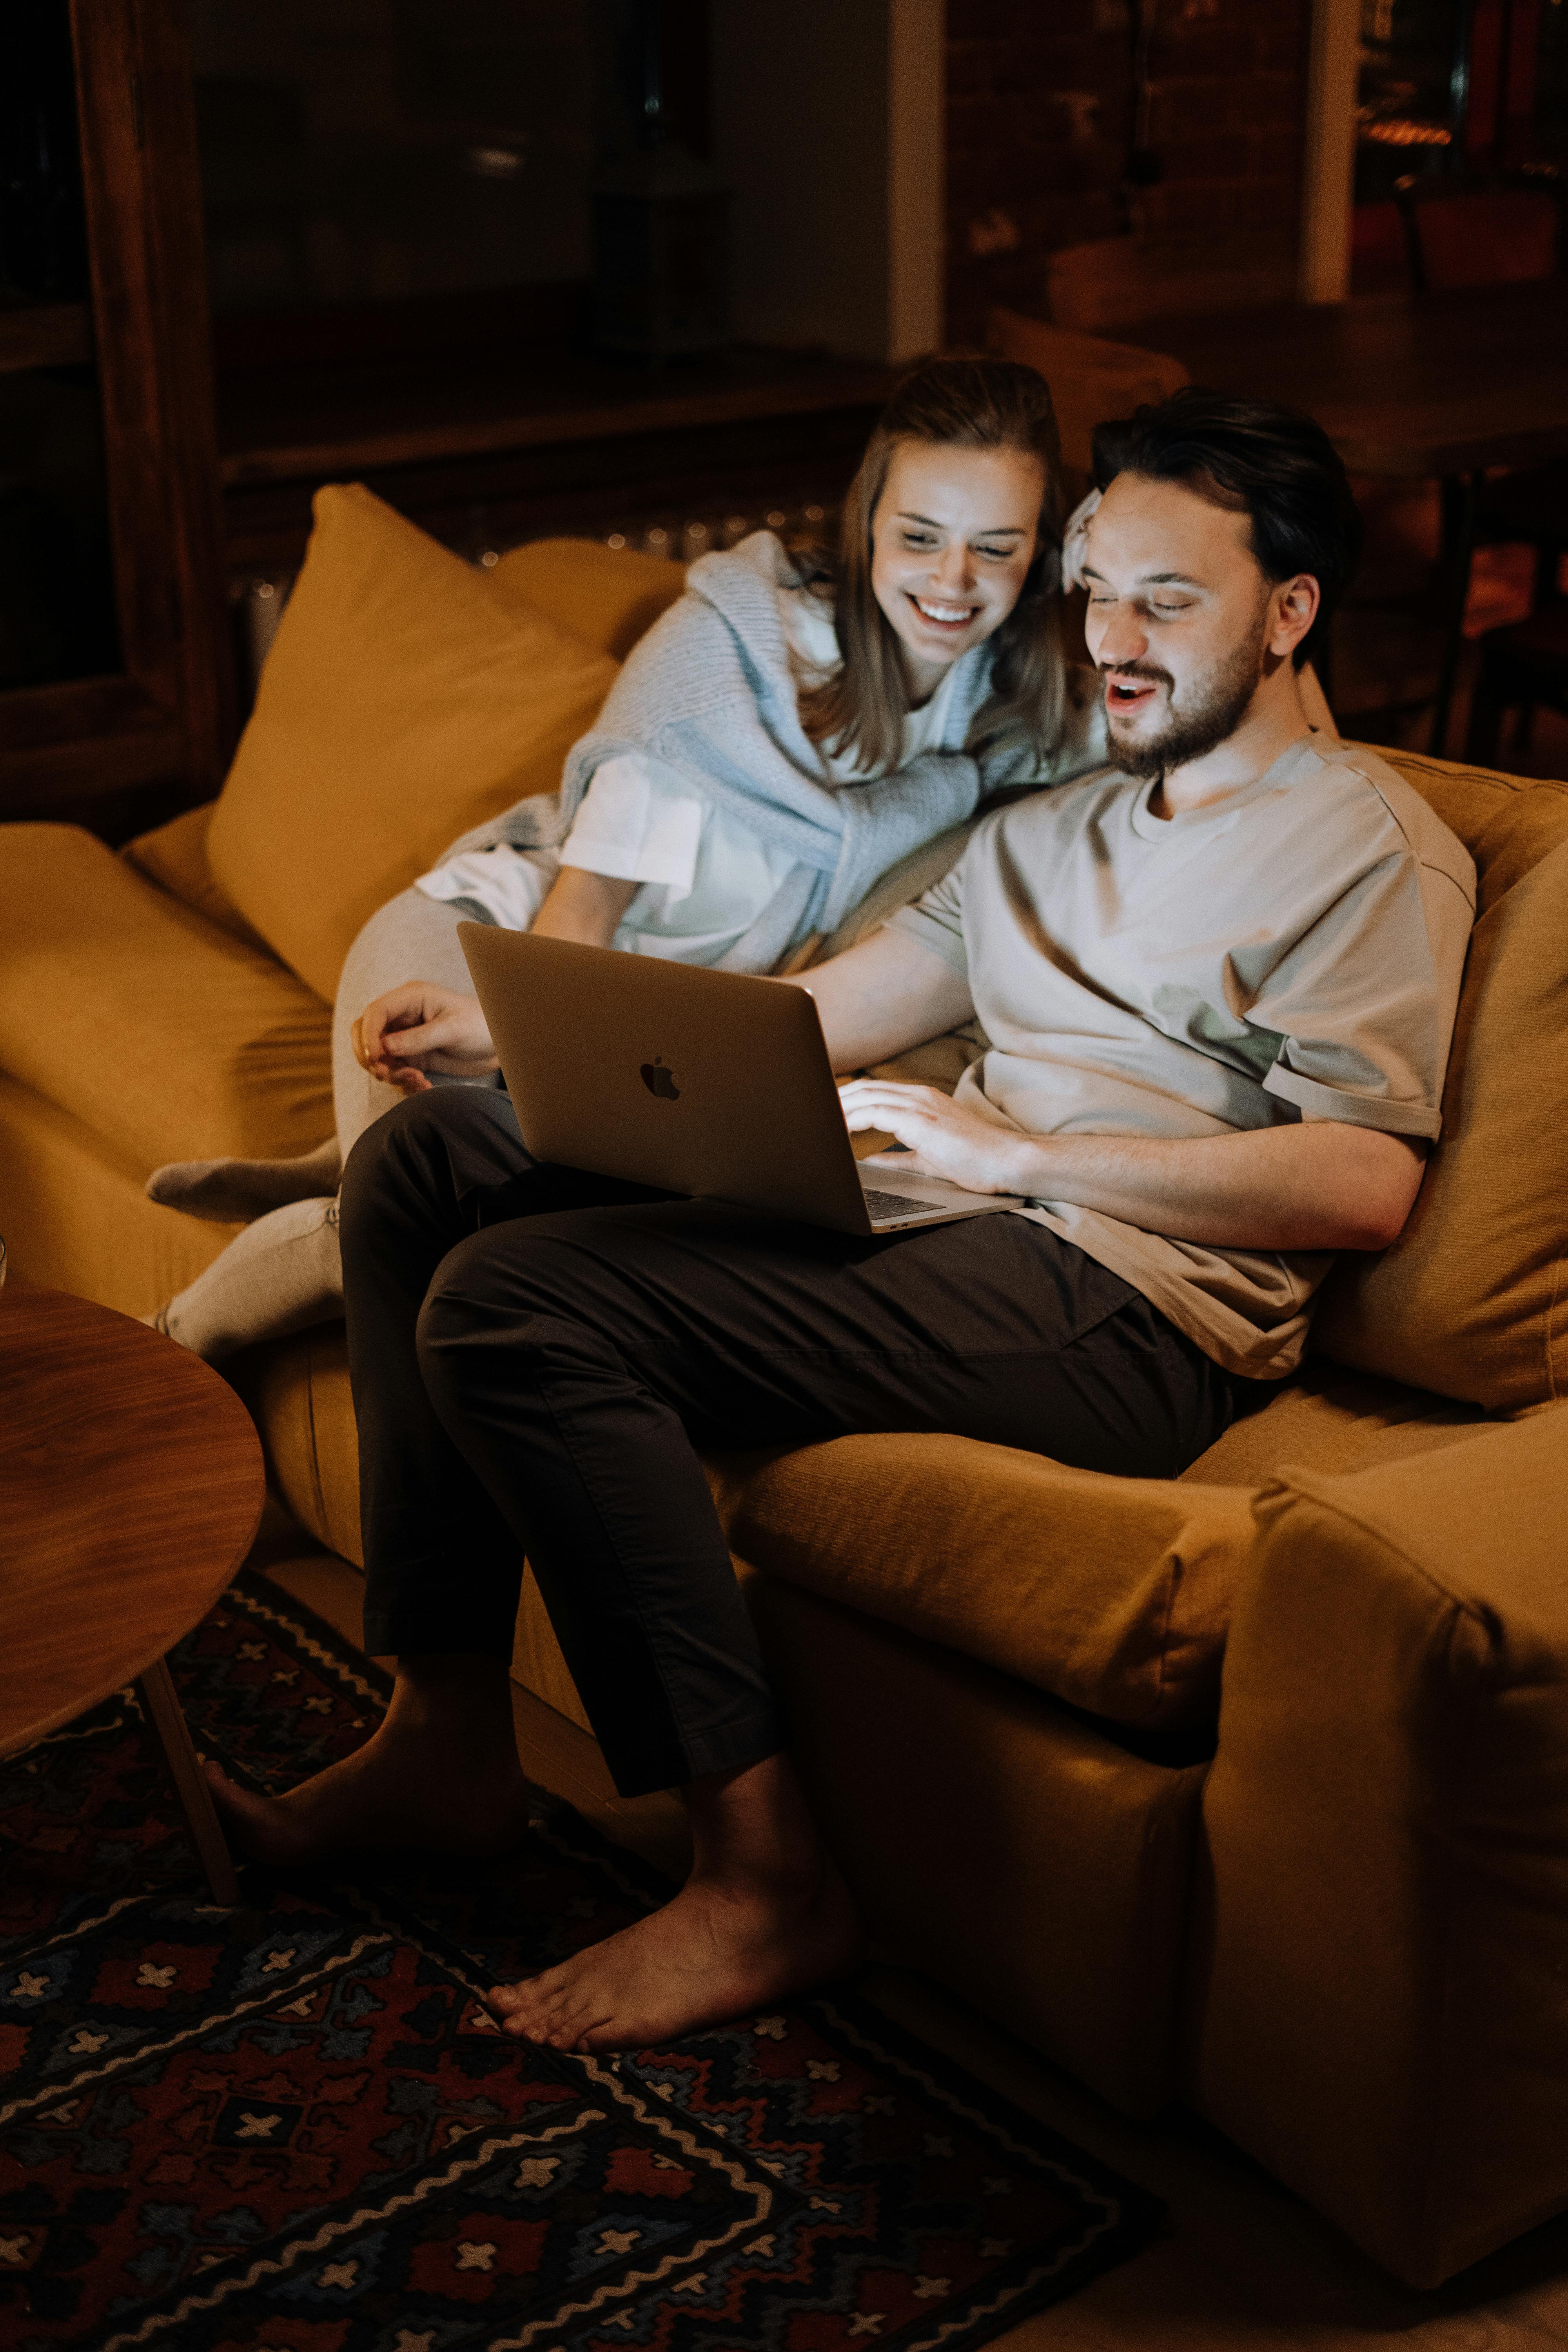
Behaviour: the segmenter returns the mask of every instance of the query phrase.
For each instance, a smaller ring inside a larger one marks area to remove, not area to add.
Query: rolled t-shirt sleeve
[[[967,858],[962,856],[946,874],[910,906],[901,908],[890,918],[886,927],[903,931],[940,956],[960,973],[968,976],[968,962],[963,932],[963,873]]]
[[[594,773],[560,854],[561,865],[632,882],[667,886],[671,905],[691,894],[705,814],[704,802],[657,762],[634,754],[622,754],[605,762]]]
[[[1266,1091],[1296,1105],[1304,1119],[1341,1121],[1433,1140],[1440,1134],[1442,1089],[1474,906],[1453,875],[1422,864],[1407,850],[1386,856],[1360,875],[1282,956],[1243,1011],[1248,1025],[1279,1036],[1279,1054],[1261,1081]]]

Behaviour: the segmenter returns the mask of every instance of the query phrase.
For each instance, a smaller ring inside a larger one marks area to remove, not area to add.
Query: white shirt
[[[596,769],[565,841],[556,849],[522,851],[506,845],[463,854],[418,879],[415,887],[436,899],[474,901],[502,929],[529,929],[563,865],[638,884],[613,939],[617,949],[695,963],[716,964],[761,915],[797,863],[739,818],[697,796],[676,771],[644,754],[622,754]],[[782,587],[777,591],[785,635],[797,673],[811,681],[833,671],[840,660],[830,605],[805,588]],[[956,662],[924,704],[905,717],[900,768],[929,749],[961,749],[944,740]],[[849,757],[819,751],[826,775],[837,782],[868,780]]]

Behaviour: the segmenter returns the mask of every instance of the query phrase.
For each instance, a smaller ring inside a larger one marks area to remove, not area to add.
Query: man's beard
[[[1253,700],[1260,681],[1264,631],[1260,624],[1254,635],[1237,647],[1228,663],[1213,676],[1200,702],[1178,711],[1172,709],[1163,730],[1125,744],[1117,733],[1115,706],[1106,704],[1109,741],[1122,772],[1140,780],[1155,780],[1215,751],[1236,731]],[[1152,663],[1107,666],[1107,675],[1144,677],[1173,685],[1169,674]]]

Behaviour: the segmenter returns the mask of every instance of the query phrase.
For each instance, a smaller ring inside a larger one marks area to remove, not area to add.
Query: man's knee
[[[557,1232],[531,1229],[536,1221],[521,1220],[479,1230],[448,1251],[431,1280],[418,1320],[416,1344],[429,1391],[457,1400],[474,1382],[487,1382],[497,1360],[496,1342],[502,1341],[507,1381],[527,1386],[548,1374],[596,1381],[624,1374],[615,1337],[584,1277],[583,1255]]]
[[[348,1219],[384,1197],[389,1191],[400,1192],[408,1174],[427,1163],[432,1139],[429,1132],[436,1098],[423,1094],[403,1099],[361,1134],[350,1151],[342,1174],[342,1214]]]
[[[400,1218],[422,1202],[433,1205],[463,1189],[459,1171],[482,1182],[517,1172],[521,1142],[508,1097],[461,1089],[418,1094],[402,1100],[361,1135],[349,1153],[342,1179],[343,1228],[346,1234],[388,1212]]]

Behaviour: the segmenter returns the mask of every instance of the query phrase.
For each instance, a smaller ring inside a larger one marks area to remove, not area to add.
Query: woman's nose
[[[965,544],[949,544],[932,566],[932,584],[951,593],[969,591],[973,585],[974,569],[971,552]]]

